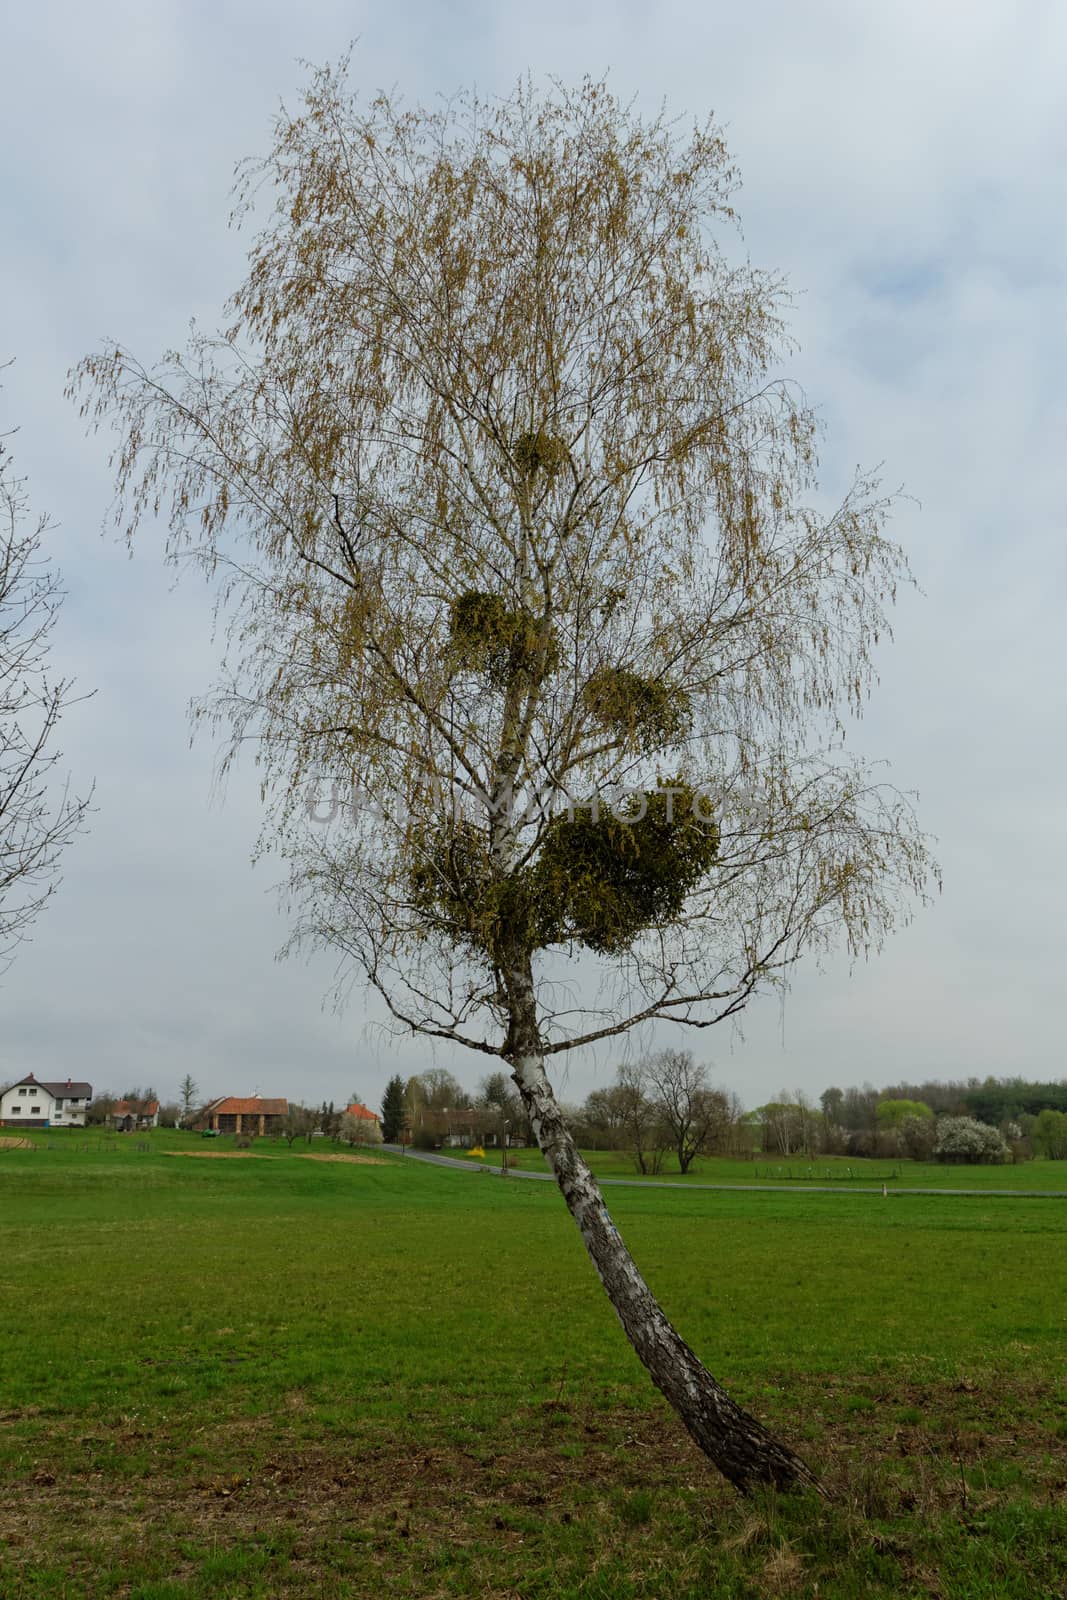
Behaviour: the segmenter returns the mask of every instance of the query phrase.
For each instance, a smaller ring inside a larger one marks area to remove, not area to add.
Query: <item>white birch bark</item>
[[[694,1440],[732,1484],[744,1493],[758,1484],[773,1484],[780,1488],[825,1490],[804,1462],[729,1397],[673,1327],[644,1280],[612,1220],[593,1175],[580,1154],[563,1119],[545,1068],[536,1022],[536,999],[528,962],[509,973],[512,1010],[512,1061],[514,1076],[539,1142],[611,1303],[630,1342],[657,1387],[675,1409]]]

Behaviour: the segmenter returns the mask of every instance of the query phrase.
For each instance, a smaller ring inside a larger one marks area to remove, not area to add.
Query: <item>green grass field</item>
[[[918,1596],[1040,1600],[1067,1594],[1067,1201],[984,1197],[769,1194],[630,1188],[611,1190],[611,1210],[667,1310],[719,1378],[819,1466],[838,1498],[830,1507],[782,1497],[741,1502],[704,1461],[647,1381],[615,1321],[554,1186],[431,1167],[407,1158],[320,1160],[267,1143],[234,1160],[231,1142],[170,1133],[112,1139],[66,1133],[0,1156],[0,1595],[44,1597],[416,1596],[615,1597]],[[1003,1183],[1033,1169],[998,1169]]]
[[[758,1155],[750,1159],[699,1156],[685,1175],[680,1174],[676,1157],[667,1155],[659,1174],[640,1174],[632,1157],[623,1152],[586,1150],[585,1157],[598,1177],[646,1182],[667,1181],[696,1186],[722,1184],[857,1187],[885,1184],[900,1193],[915,1189],[997,1189],[1067,1193],[1067,1162],[1040,1160],[1004,1165],[962,1165],[892,1160],[864,1160],[848,1157],[786,1158]],[[538,1149],[509,1152],[509,1162],[523,1170],[548,1172],[547,1164]],[[463,1149],[443,1149],[446,1156],[482,1164],[482,1159]],[[483,1162],[495,1167],[500,1164],[501,1152],[489,1148]]]

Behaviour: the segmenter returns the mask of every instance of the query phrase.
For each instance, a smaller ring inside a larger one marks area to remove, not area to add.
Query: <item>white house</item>
[[[86,1119],[86,1111],[92,1099],[92,1088],[88,1083],[69,1080],[65,1082],[37,1081],[32,1073],[0,1093],[0,1127],[84,1127]]]

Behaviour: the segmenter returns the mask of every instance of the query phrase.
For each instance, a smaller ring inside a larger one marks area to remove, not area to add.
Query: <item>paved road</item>
[[[883,1195],[882,1186],[864,1186],[844,1181],[832,1186],[819,1186],[796,1183],[784,1184],[742,1183],[726,1184],[684,1183],[653,1179],[602,1178],[597,1181],[603,1186],[613,1186],[720,1192],[755,1192]],[[1017,1190],[989,1188],[891,1188],[887,1186],[887,1197],[922,1196],[944,1196],[1001,1197],[1042,1199],[1055,1198],[1067,1199],[1067,1191]],[[478,1163],[408,1148],[405,1157],[453,1169],[500,1174],[500,1164]],[[555,1182],[551,1173],[519,1169],[509,1169],[509,1177]],[[400,1154],[400,1146],[384,1147]]]

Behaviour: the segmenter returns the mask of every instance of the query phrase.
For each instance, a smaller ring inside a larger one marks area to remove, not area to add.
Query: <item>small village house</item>
[[[353,1118],[362,1127],[362,1135],[366,1143],[382,1143],[382,1135],[380,1119],[377,1114],[361,1103],[355,1102],[345,1108],[344,1115]]]
[[[501,1138],[501,1113],[495,1108],[469,1107],[433,1109],[419,1107],[416,1113],[415,1128],[432,1135],[440,1145],[453,1148],[469,1148],[476,1145],[497,1145]],[[509,1143],[518,1143],[518,1139],[509,1135]]]
[[[108,1118],[109,1123],[115,1130],[124,1132],[139,1131],[158,1126],[160,1109],[159,1100],[119,1100],[115,1104]]]
[[[31,1073],[0,1093],[0,1127],[84,1127],[88,1108],[92,1099],[92,1088],[90,1084],[69,1079],[64,1082],[40,1081]]]

